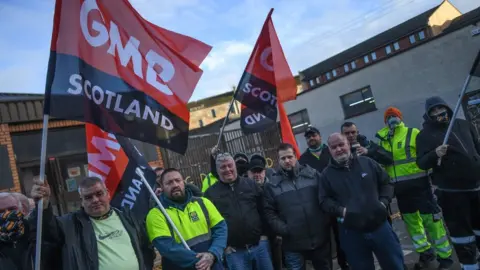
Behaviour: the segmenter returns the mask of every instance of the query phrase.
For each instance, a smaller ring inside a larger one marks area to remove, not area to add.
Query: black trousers
[[[336,218],[332,218],[331,221],[334,238],[335,242],[337,258],[337,261],[340,267],[345,267],[349,264],[347,264],[346,256],[344,252],[341,247],[339,235],[339,226]]]
[[[450,192],[437,190],[436,193],[438,200],[443,212],[443,216],[447,227],[450,233],[451,240],[457,254],[460,263],[466,266],[472,267],[477,264],[477,260],[476,256],[477,252],[477,247],[480,251],[480,191],[462,192]],[[470,269],[466,267],[465,269]]]

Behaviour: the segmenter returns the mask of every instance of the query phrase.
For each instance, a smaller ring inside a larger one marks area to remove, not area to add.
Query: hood
[[[186,198],[185,202],[181,203],[178,203],[173,201],[166,197],[166,196],[162,191],[162,194],[160,196],[160,200],[164,208],[173,207],[179,209],[183,211],[188,203],[192,200],[192,196],[193,196],[191,191],[189,188],[185,188],[185,194]]]
[[[453,115],[453,111],[449,105],[440,97],[436,96],[434,96],[429,98],[428,98],[425,103],[425,113],[423,117],[425,121],[425,123],[424,124],[433,122],[434,121],[430,118],[429,113],[430,111],[433,107],[441,105],[447,108],[447,111],[449,115],[450,120],[451,119]]]

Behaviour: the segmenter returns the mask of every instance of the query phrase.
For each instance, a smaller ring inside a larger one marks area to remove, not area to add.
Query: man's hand
[[[43,205],[44,209],[48,208],[49,203],[49,199],[51,191],[47,181],[45,178],[43,183],[40,182],[39,176],[35,176],[33,179],[34,184],[31,191],[31,196],[34,200],[36,204],[37,203],[42,199],[43,199]]]
[[[368,149],[367,149],[364,147],[361,146],[356,148],[356,153],[358,156],[362,155],[366,155],[368,153]]]
[[[444,157],[442,156],[446,155],[448,149],[448,145],[442,145],[438,146],[435,150],[436,153],[439,158]]]
[[[211,155],[215,157],[219,152],[220,151],[218,145],[215,145],[211,150]]]
[[[213,254],[209,252],[204,252],[206,253],[198,253],[196,257],[200,259],[195,265],[197,270],[208,270],[213,265],[215,258]]]

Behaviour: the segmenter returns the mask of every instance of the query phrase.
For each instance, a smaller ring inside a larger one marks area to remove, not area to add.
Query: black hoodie
[[[453,127],[447,143],[448,147],[447,154],[442,158],[440,167],[437,165],[438,159],[435,149],[442,144],[449,124],[440,123],[429,117],[429,111],[436,106],[441,105],[447,108],[450,120],[454,112],[441,97],[432,97],[426,100],[423,128],[418,135],[416,139],[417,163],[418,167],[425,170],[433,169],[432,177],[432,181],[439,189],[450,190],[465,190],[474,189],[480,186],[480,148],[479,137],[473,126],[468,121],[461,119],[455,119]]]

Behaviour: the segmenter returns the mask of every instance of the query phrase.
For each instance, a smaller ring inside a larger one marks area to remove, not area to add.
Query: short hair
[[[154,169],[154,172],[157,173],[157,172],[165,170],[163,167],[158,167]]]
[[[285,151],[291,149],[293,151],[294,149],[292,145],[288,143],[282,143],[278,146],[277,151],[277,153],[281,151]]]
[[[163,181],[165,177],[166,174],[173,172],[178,172],[181,176],[181,172],[178,169],[174,168],[166,168],[168,169],[164,169],[164,170],[160,176],[160,184],[163,185]]]
[[[337,136],[339,136],[343,139],[347,141],[348,142],[347,138],[344,134],[337,132],[330,134],[328,138],[327,139],[327,144],[328,146],[331,138],[331,137],[339,135]]]
[[[235,164],[235,161],[233,157],[230,153],[226,152],[224,153],[220,153],[216,156],[215,161],[216,168],[218,169],[220,164],[228,160],[232,160]]]
[[[341,126],[341,130],[343,133],[343,128],[346,127],[350,127],[355,126],[357,125],[353,122],[347,121],[348,122],[344,122]]]
[[[99,177],[91,176],[90,177],[86,177],[81,180],[78,186],[78,192],[81,193],[80,190],[84,188],[89,188],[99,183],[104,187],[106,188],[105,183]]]

